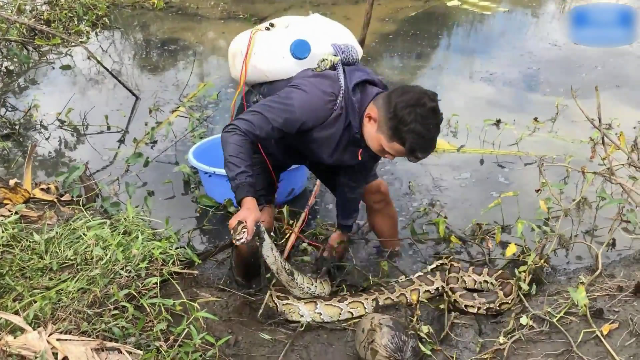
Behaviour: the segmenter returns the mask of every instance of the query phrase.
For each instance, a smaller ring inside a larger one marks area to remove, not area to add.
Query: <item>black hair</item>
[[[426,158],[435,150],[438,136],[443,119],[443,115],[439,107],[437,93],[417,85],[401,85],[376,97],[373,102],[381,115],[381,131],[388,140],[397,143],[405,149],[408,161],[416,162]]]

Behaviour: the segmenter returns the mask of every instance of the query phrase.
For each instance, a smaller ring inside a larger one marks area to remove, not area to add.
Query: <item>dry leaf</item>
[[[4,187],[0,186],[0,198],[2,198],[2,202],[5,204],[19,205],[27,201],[30,197],[30,192],[26,189],[18,185],[15,185],[10,187]]]
[[[59,191],[55,183],[48,184],[44,183],[38,186],[37,188],[32,191],[32,196],[36,198],[48,201],[57,201],[57,195]]]
[[[510,243],[505,252],[505,256],[508,257],[516,253],[517,251],[517,246],[514,244],[516,243]]]
[[[546,213],[548,213],[548,209],[544,201],[544,200],[540,199],[542,200],[539,200],[540,208]]]
[[[32,196],[39,199],[49,201],[56,201],[57,197],[55,195],[51,195],[47,193],[39,188],[37,188],[32,191]]]
[[[7,216],[5,217],[11,216],[11,211],[10,211],[6,208],[0,208],[0,216]]]
[[[36,147],[36,143],[32,143],[29,148],[29,149],[25,163],[24,169],[23,184],[26,190],[31,193],[32,189],[32,170],[33,158]]]
[[[133,360],[129,354],[142,355],[142,352],[131,347],[114,343],[69,335],[57,334],[51,334],[53,327],[50,323],[46,331],[40,328],[35,331],[25,323],[21,317],[8,313],[0,312],[0,317],[9,320],[27,331],[17,338],[7,335],[0,339],[0,347],[11,353],[22,355],[28,358],[35,358],[37,354],[44,350],[45,359],[55,360],[54,351],[58,353],[58,359],[79,360],[114,359]]]
[[[61,205],[59,206],[61,211],[65,213],[69,214],[73,213],[73,210],[70,209]]]
[[[0,318],[3,318],[10,321],[28,331],[33,331],[33,329],[19,316],[13,314],[0,311]]]
[[[607,335],[610,331],[615,329],[618,328],[619,324],[620,323],[609,323],[602,326],[601,330],[603,334],[603,335]]]
[[[56,214],[52,212],[47,212],[45,215],[46,223],[49,225],[55,225],[57,222],[58,218]]]
[[[62,201],[71,201],[72,199],[72,198],[70,194],[66,194],[61,198],[59,199]]]
[[[40,214],[33,210],[25,208],[25,209],[20,210],[19,213],[22,217],[23,216],[34,218],[38,218],[41,214]]]
[[[11,179],[9,182],[9,186],[11,187],[15,185],[20,181],[18,180],[14,178],[15,179]]]

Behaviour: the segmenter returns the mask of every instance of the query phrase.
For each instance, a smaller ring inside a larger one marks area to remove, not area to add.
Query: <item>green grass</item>
[[[168,229],[155,230],[150,225],[150,220],[130,205],[126,210],[110,218],[106,218],[83,211],[67,222],[51,227],[38,227],[22,224],[18,218],[0,220],[0,293],[0,310],[22,316],[33,329],[52,323],[56,332],[103,339],[132,346],[145,352],[145,358],[198,358],[209,352],[208,358],[217,352],[217,346],[226,339],[215,339],[203,331],[202,319],[216,317],[199,309],[197,304],[184,299],[176,300],[161,298],[161,282],[172,279],[172,274],[183,261],[195,258],[189,249],[177,247],[178,237]],[[6,321],[0,319],[0,334],[7,332],[17,335],[18,328]]]

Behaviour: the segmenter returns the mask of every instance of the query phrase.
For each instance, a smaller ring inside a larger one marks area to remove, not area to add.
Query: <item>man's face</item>
[[[381,126],[378,112],[374,105],[370,105],[367,109],[364,116],[362,128],[362,131],[365,141],[371,150],[381,157],[391,160],[397,157],[405,157],[405,150],[402,146],[395,142],[389,141],[387,137],[384,136]]]

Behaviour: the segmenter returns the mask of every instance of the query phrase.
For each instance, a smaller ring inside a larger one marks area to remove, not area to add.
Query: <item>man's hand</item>
[[[337,259],[342,260],[348,248],[348,234],[339,231],[335,231],[329,239],[326,251],[323,255],[326,256],[336,256]]]
[[[242,221],[246,222],[248,228],[247,231],[247,239],[251,239],[254,233],[256,224],[260,221],[261,217],[261,213],[258,206],[255,198],[251,197],[245,197],[241,202],[240,206],[240,210],[230,219],[229,224],[229,230],[233,229],[238,221]]]

